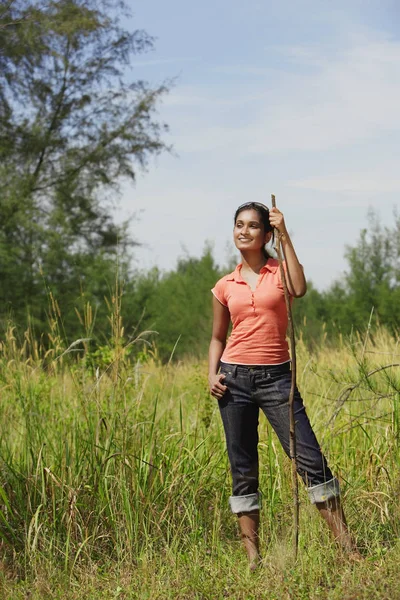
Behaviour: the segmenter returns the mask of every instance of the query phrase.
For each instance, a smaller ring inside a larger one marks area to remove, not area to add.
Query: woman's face
[[[249,250],[256,251],[260,251],[263,246],[268,242],[271,237],[272,233],[270,232],[265,233],[261,217],[257,211],[253,209],[245,209],[238,214],[234,228],[234,242],[239,251],[244,251]]]

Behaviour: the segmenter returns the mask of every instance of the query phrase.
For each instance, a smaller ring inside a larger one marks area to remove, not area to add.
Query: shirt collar
[[[274,273],[277,271],[279,264],[278,260],[269,257],[266,264],[261,268],[260,273],[261,274],[267,271]],[[233,272],[227,276],[227,281],[243,282],[244,281],[241,274],[242,263],[238,264]]]

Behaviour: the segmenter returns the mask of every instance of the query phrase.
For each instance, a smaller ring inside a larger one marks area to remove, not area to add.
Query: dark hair
[[[239,206],[235,213],[234,220],[234,224],[236,224],[237,218],[240,213],[244,210],[249,210],[253,209],[258,213],[261,218],[265,233],[272,231],[273,232],[272,241],[274,238],[274,230],[270,223],[269,218],[269,208],[262,203],[254,202],[249,202]],[[273,257],[264,246],[262,250],[263,255],[267,258],[271,258]]]

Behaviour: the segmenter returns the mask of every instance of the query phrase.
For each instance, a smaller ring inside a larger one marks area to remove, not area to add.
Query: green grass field
[[[84,356],[78,359],[57,344],[46,354],[35,347],[28,334],[23,342],[17,344],[11,329],[0,348],[1,437],[0,442],[0,467],[1,599],[180,599],[323,599],[400,598],[400,453],[399,446],[400,348],[397,340],[380,330],[373,338],[344,341],[309,354],[300,340],[298,347],[298,383],[320,443],[342,485],[344,505],[350,526],[365,560],[353,564],[335,547],[315,509],[308,504],[305,491],[301,488],[299,555],[295,565],[292,556],[292,501],[290,465],[265,419],[261,419],[260,442],[263,500],[261,542],[263,565],[255,574],[248,573],[235,522],[229,510],[230,477],[221,424],[215,401],[208,395],[205,362],[190,361],[162,366],[148,353],[136,364],[127,358],[123,348],[110,353],[113,363],[96,369]]]

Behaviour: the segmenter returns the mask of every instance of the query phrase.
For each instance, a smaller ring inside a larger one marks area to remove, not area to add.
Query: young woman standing
[[[283,214],[276,208],[269,209],[261,203],[252,202],[241,205],[237,210],[234,219],[234,242],[241,255],[241,262],[233,272],[218,281],[212,291],[214,316],[212,336],[209,352],[209,390],[218,401],[224,428],[232,476],[233,490],[229,501],[232,512],[237,515],[242,538],[246,549],[251,569],[255,569],[260,560],[258,537],[260,506],[258,459],[258,426],[259,408],[263,411],[277,434],[284,450],[289,457],[289,396],[291,384],[290,359],[286,335],[288,321],[283,288],[278,261],[268,255],[265,246],[271,239],[274,227],[278,232],[285,257],[284,266],[289,294],[293,297],[302,297],[306,292],[306,280],[286,227]],[[354,549],[340,502],[339,483],[330,470],[309,422],[300,394],[296,388],[294,401],[298,473],[306,484],[309,497],[326,521],[336,540],[350,553]],[[226,342],[230,321],[232,321],[232,333]]]

